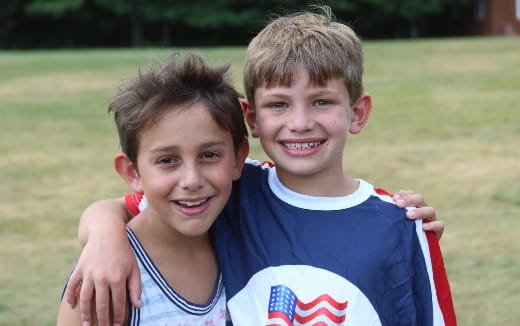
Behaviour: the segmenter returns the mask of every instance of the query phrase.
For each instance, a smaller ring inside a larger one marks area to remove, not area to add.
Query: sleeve
[[[438,240],[434,232],[426,232],[427,240],[430,251],[430,255],[432,267],[432,271],[434,284],[440,309],[444,318],[445,325],[450,326],[456,326],[456,318],[452,296],[442,254]]]
[[[455,311],[450,288],[445,268],[441,250],[437,238],[433,232],[424,232],[422,229],[422,221],[416,221],[416,231],[419,241],[422,253],[422,260],[424,261],[428,275],[429,286],[431,295],[431,303],[433,310],[433,326],[439,326],[443,325],[448,326],[457,326]],[[419,282],[425,282],[422,278]]]
[[[137,215],[141,212],[142,208],[141,204],[144,197],[144,193],[140,192],[141,193],[134,192],[129,194],[128,194],[124,197],[127,208],[135,215]]]

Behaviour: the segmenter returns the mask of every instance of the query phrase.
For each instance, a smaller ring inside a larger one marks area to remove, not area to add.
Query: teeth
[[[319,145],[321,143],[319,142],[312,142],[308,143],[285,143],[284,146],[290,149],[297,150],[303,150],[312,148]]]
[[[197,206],[202,204],[206,202],[209,199],[203,199],[205,200],[193,201],[177,201],[178,204],[189,207]]]

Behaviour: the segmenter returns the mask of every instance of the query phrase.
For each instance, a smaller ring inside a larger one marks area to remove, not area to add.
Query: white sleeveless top
[[[226,324],[226,302],[222,278],[220,274],[215,287],[214,293],[207,303],[202,305],[189,302],[174,291],[167,283],[146,252],[131,229],[127,227],[127,234],[138,263],[141,275],[142,290],[141,299],[141,308],[137,309],[132,306],[128,325],[133,326],[141,325],[166,326],[202,325],[223,326]]]

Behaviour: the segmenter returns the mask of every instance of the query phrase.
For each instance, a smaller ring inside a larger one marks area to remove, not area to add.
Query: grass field
[[[453,293],[460,325],[517,325],[520,317],[520,166],[520,38],[475,38],[365,43],[366,70],[365,85],[374,98],[374,108],[370,122],[362,134],[351,138],[345,154],[346,170],[390,191],[407,188],[422,192],[448,226],[441,242]],[[118,148],[112,117],[106,113],[106,104],[121,80],[135,73],[138,65],[146,66],[153,57],[163,58],[173,49],[148,49],[144,50],[108,50],[0,52],[0,182],[0,325],[54,325],[62,286],[79,252],[76,230],[80,212],[93,200],[123,195],[128,189],[112,169],[112,159]],[[234,80],[240,90],[240,70],[244,48],[194,49],[213,63],[233,62]],[[255,141],[252,156],[261,159],[265,158]]]

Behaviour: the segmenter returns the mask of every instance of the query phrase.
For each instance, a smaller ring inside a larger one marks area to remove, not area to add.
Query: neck
[[[306,195],[322,197],[339,197],[346,196],[353,193],[358,189],[359,185],[358,181],[350,175],[344,173],[342,169],[337,171],[328,171],[328,173],[323,173],[312,175],[293,175],[277,167],[276,171],[278,177],[283,185],[289,189],[295,192]]]
[[[163,222],[160,217],[153,214],[149,208],[147,208],[140,214],[130,221],[128,225],[134,232],[142,243],[148,243],[147,247],[152,246],[156,248],[173,248],[177,251],[187,250],[188,251],[197,251],[203,248],[212,247],[208,232],[197,236],[186,236]]]
[[[207,232],[198,236],[186,236],[178,232],[173,228],[164,224],[159,216],[155,216],[147,209],[131,221],[130,227],[136,234],[140,242],[168,285],[178,294],[187,300],[201,305],[207,303],[212,296],[219,273],[217,259]]]

